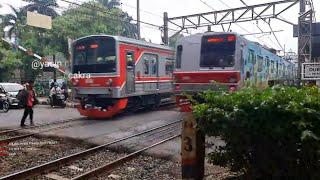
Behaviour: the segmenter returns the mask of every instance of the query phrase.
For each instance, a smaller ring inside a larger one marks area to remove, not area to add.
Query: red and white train
[[[78,109],[81,115],[94,118],[108,118],[114,115],[127,110],[134,110],[140,108],[158,107],[161,102],[170,98],[173,92],[173,81],[172,76],[174,65],[174,49],[164,46],[123,37],[104,35],[94,35],[77,39],[72,46],[72,73],[83,74],[90,74],[90,78],[71,78],[74,88],[74,97],[80,101]]]

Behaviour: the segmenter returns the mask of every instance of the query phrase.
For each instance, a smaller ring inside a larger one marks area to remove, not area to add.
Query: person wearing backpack
[[[18,98],[21,104],[24,108],[24,111],[23,116],[21,120],[20,126],[23,127],[25,127],[25,121],[28,115],[29,115],[30,121],[30,125],[33,126],[34,126],[33,117],[33,106],[37,103],[35,91],[34,91],[32,83],[27,83],[26,86],[26,88],[20,91],[18,95]]]

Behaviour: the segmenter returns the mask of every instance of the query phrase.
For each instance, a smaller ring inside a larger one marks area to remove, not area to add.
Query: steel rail
[[[166,139],[156,143],[144,148],[134,152],[130,154],[111,162],[107,164],[103,165],[88,172],[71,179],[72,180],[86,180],[96,176],[100,174],[107,173],[111,172],[112,171],[116,168],[125,163],[133,159],[139,155],[143,152],[149,149],[159,145],[176,138],[182,135],[180,134],[169,137],[169,138]]]
[[[147,130],[128,136],[118,139],[108,143],[91,148],[83,151],[66,156],[46,163],[27,169],[11,174],[1,177],[0,176],[0,180],[10,180],[15,179],[13,180],[22,179],[28,179],[29,177],[33,177],[41,174],[48,171],[55,169],[62,166],[63,165],[74,161],[81,158],[86,155],[93,153],[113,144],[130,139],[155,130],[178,123],[182,122],[182,120],[178,120],[178,121],[171,122],[166,124],[155,127],[151,129]]]

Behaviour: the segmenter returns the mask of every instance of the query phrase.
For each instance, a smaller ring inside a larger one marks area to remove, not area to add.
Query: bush
[[[206,92],[200,95],[197,99],[197,103],[194,109],[194,113],[199,123],[199,127],[207,136],[219,136],[226,142],[226,146],[220,147],[217,151],[210,154],[209,158],[215,165],[229,166],[232,171],[242,172],[246,179],[320,179],[320,144],[319,140],[320,134],[320,91],[317,87],[298,89],[291,87],[275,87],[264,90],[260,90],[249,88],[244,89],[234,93],[216,92]]]

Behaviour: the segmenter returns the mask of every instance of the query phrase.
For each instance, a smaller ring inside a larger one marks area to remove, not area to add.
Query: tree
[[[109,8],[107,9],[111,9],[119,6],[120,4],[119,0],[97,0],[97,2],[103,5],[103,6]]]
[[[21,54],[17,51],[12,51],[10,46],[6,44],[3,43],[3,41],[0,41],[0,81],[6,81],[10,80],[13,75],[13,71],[22,65],[21,60]]]
[[[25,20],[26,19],[24,13],[20,10],[22,9],[17,9],[10,5],[9,5],[11,9],[13,12],[9,14],[4,14],[6,15],[2,16],[2,26],[5,27],[9,27],[8,32],[8,36],[11,38],[13,34],[17,37],[19,38],[21,34],[21,32],[23,28]]]
[[[122,35],[130,37],[137,39],[139,37],[137,36],[138,32],[137,25],[132,23],[131,23],[133,19],[128,13],[124,12],[123,11],[120,15],[123,20],[123,24],[124,28],[122,34]],[[97,2],[101,4],[105,7],[109,9],[109,10],[116,7],[120,5],[120,1],[118,0],[97,0]]]
[[[58,7],[56,0],[26,0],[27,2],[31,2],[31,3],[23,7],[22,10],[25,14],[27,11],[36,12],[38,12],[37,13],[53,17],[54,18],[58,16],[58,13],[53,9],[56,7]]]
[[[85,3],[81,6],[75,7],[63,12],[61,16],[58,17],[53,20],[53,28],[45,33],[43,40],[44,44],[46,44],[43,54],[51,54],[55,52],[62,52],[68,58],[68,38],[75,39],[81,37],[95,34],[99,34],[120,35],[133,38],[137,37],[134,27],[135,25],[131,24],[131,20],[128,15],[123,15],[126,14],[117,8],[108,9],[99,3],[92,2],[88,3]],[[99,12],[93,8],[87,8],[88,6],[95,7],[99,8]],[[28,38],[29,43],[32,39]]]

